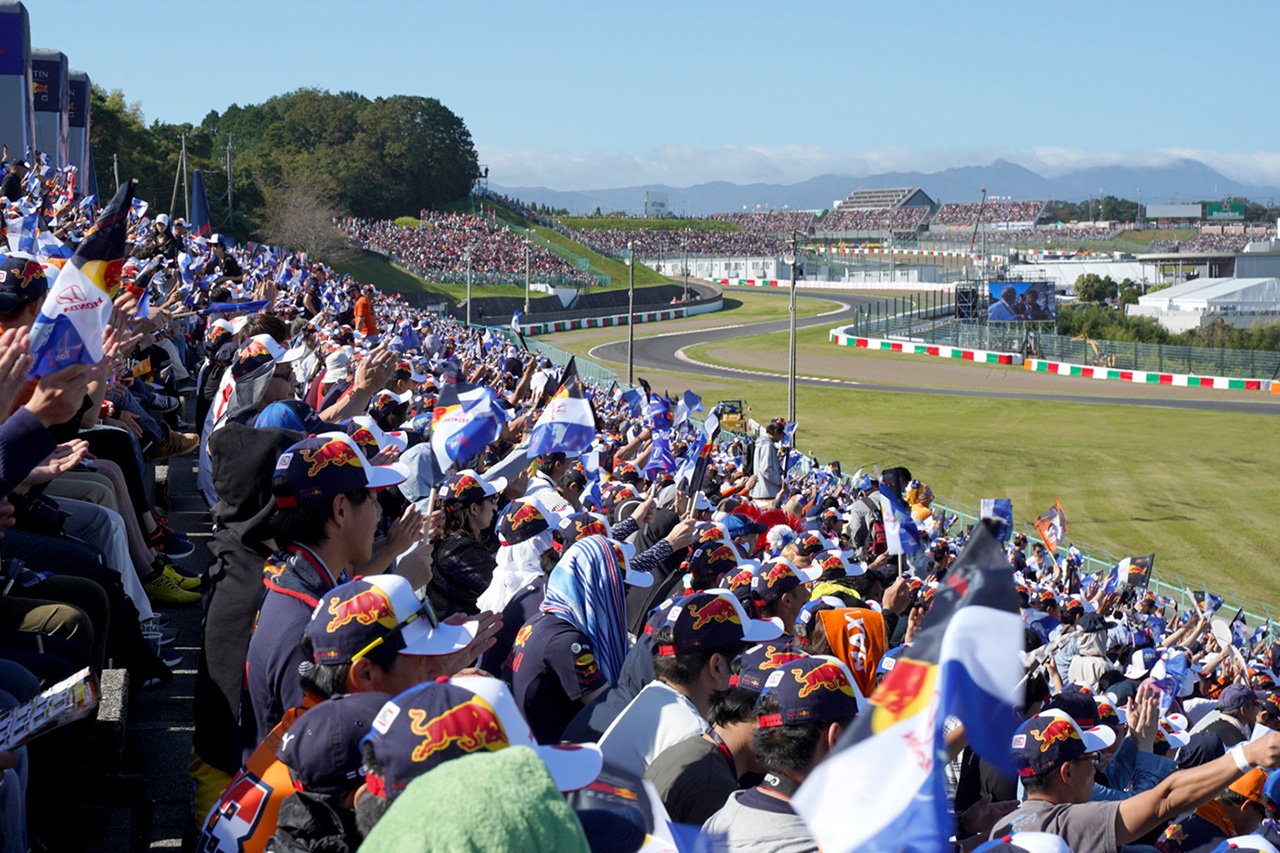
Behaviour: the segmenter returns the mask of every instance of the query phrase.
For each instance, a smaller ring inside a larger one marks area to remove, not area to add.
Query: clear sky
[[[1149,164],[1191,155],[1241,181],[1280,184],[1280,71],[1276,49],[1280,7],[1278,0],[1051,2],[753,2],[462,2],[287,0],[168,2],[125,0],[27,0],[34,46],[61,49],[100,86],[122,89],[150,118],[198,122],[209,110],[258,101],[301,86],[358,91],[370,97],[404,93],[437,97],[466,121],[493,182],[508,186],[539,184],[565,189],[623,186],[652,181],[683,185],[712,180],[790,182],[829,172],[859,175],[892,169],[936,169],[1005,157],[1047,174],[1103,163]]]

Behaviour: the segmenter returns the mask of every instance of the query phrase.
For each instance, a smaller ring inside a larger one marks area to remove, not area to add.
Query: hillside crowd
[[[416,276],[432,281],[456,282],[465,280],[468,254],[474,282],[523,284],[527,257],[530,275],[534,280],[575,281],[592,284],[592,278],[541,245],[527,241],[488,214],[437,213],[423,210],[418,225],[400,225],[388,220],[377,221],[352,218],[342,221],[342,231],[360,246],[385,253]]]
[[[560,230],[572,239],[581,242],[599,253],[614,256],[624,255],[630,243],[638,258],[678,257],[684,254],[716,256],[777,256],[784,250],[786,242],[770,232],[758,231],[727,232],[696,229],[599,229],[583,230],[564,227]]]
[[[1279,642],[1204,590],[1183,605],[1154,593],[1148,557],[1086,575],[1060,506],[1037,520],[1038,542],[1013,529],[1011,505],[996,499],[973,526],[937,506],[926,478],[902,466],[850,475],[795,450],[797,425],[775,420],[723,439],[696,394],[594,386],[521,346],[518,337],[427,315],[294,252],[227,239],[131,205],[129,183],[105,210],[43,173],[8,206],[10,250],[0,264],[0,464],[5,585],[0,600],[0,704],[12,709],[81,669],[128,668],[139,691],[171,679],[164,611],[199,606],[204,616],[194,708],[191,847],[202,851],[491,850],[1027,850],[1277,850],[1280,749]],[[94,831],[95,803],[111,782],[96,759],[91,720],[0,750],[0,850],[73,849]],[[156,460],[195,451],[212,524],[207,565],[185,565],[195,549],[148,497]],[[73,302],[71,287],[112,289],[110,327],[95,327],[103,355],[46,371],[42,326]],[[351,232],[394,243],[400,232],[348,221]],[[489,228],[462,218],[416,231]],[[109,282],[90,263],[128,259]]]

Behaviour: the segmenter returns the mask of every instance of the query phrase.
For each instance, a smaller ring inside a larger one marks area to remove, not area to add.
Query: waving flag
[[[1007,498],[994,498],[990,499],[982,499],[980,507],[980,517],[998,520],[999,540],[1002,544],[1007,544],[1011,537],[1013,528],[1013,515],[1011,499]]]
[[[659,471],[672,471],[677,467],[670,446],[672,427],[671,401],[663,395],[650,394],[647,414],[652,434],[652,449],[644,470],[646,476]]]
[[[497,438],[505,421],[503,411],[495,405],[490,395],[477,395],[465,402],[459,399],[457,365],[451,363],[444,373],[432,419],[431,446],[440,472],[445,475],[457,464],[473,458]]]
[[[190,209],[191,213],[190,222],[192,236],[208,238],[211,234],[210,216],[201,173],[197,168],[192,174]]]
[[[576,370],[576,359],[571,357],[565,369],[560,387],[550,400],[532,428],[528,455],[532,457],[557,452],[575,456],[591,446],[596,434],[595,419],[589,402],[584,396],[581,382]]]
[[[631,389],[621,393],[619,400],[627,409],[631,417],[640,417],[644,412],[644,395],[637,389]]]
[[[1060,499],[1057,499],[1054,506],[1038,517],[1034,523],[1035,528],[1040,535],[1050,553],[1056,554],[1059,545],[1065,538],[1068,527],[1068,523]]]
[[[6,218],[6,233],[10,253],[24,253],[35,255],[36,251],[36,237],[39,215],[35,211],[27,214],[18,216],[11,216]]]
[[[687,484],[686,493],[691,496],[702,491],[716,438],[720,430],[718,414],[718,408],[714,408],[703,422],[700,439],[700,446],[696,449],[695,461]]]
[[[514,311],[512,317],[510,324],[511,331],[519,337],[522,333],[521,324],[522,316],[523,316],[521,311]]]
[[[908,509],[897,490],[887,480],[882,482],[882,487],[879,491],[888,552],[890,555],[913,553],[921,550],[923,546],[920,532]]]
[[[1124,583],[1130,586],[1145,588],[1148,586],[1154,566],[1154,554],[1139,557],[1127,557],[1121,560],[1117,571],[1124,576]]]
[[[34,358],[31,376],[38,377],[74,364],[95,364],[103,359],[103,334],[111,316],[113,299],[121,285],[120,277],[124,262],[127,222],[135,181],[129,179],[119,190],[58,276],[50,290],[30,332],[30,350]]]
[[[1127,566],[1124,566],[1125,560],[1122,560],[1119,564],[1113,565],[1109,573],[1106,581],[1103,587],[1104,594],[1110,595],[1118,590],[1122,571],[1125,571],[1127,578]]]
[[[674,426],[678,428],[683,424],[689,422],[691,415],[696,412],[704,411],[701,397],[690,390],[685,390],[677,404]]]
[[[794,809],[807,823],[824,851],[934,851],[948,849],[953,829],[945,778],[947,755],[943,723],[949,715],[961,719],[974,751],[1008,775],[1013,776],[1009,745],[1018,721],[1014,708],[1021,700],[1023,630],[1018,615],[1017,600],[1005,557],[988,520],[980,523],[964,552],[939,585],[919,636],[903,651],[831,755],[810,774],[793,799]]]
[[[583,502],[594,507],[597,512],[602,508],[602,484],[600,460],[600,449],[594,449],[582,455],[581,460],[588,484],[583,492]]]

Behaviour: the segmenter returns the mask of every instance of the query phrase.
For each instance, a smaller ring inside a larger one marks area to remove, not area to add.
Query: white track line
[[[675,358],[690,364],[711,369],[727,371],[752,376],[762,376],[786,378],[787,374],[749,370],[700,361],[689,356],[685,352],[686,347],[679,350],[674,353]],[[797,379],[840,385],[848,385],[855,386],[864,384],[855,381],[803,375],[797,375]]]

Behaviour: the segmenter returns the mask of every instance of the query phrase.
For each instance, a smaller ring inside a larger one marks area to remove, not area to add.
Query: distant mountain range
[[[529,203],[544,204],[582,214],[592,213],[597,207],[604,211],[644,212],[645,192],[666,192],[671,213],[679,215],[698,215],[755,208],[767,204],[770,208],[825,209],[854,190],[917,185],[938,202],[979,201],[984,186],[990,195],[1023,199],[1053,199],[1079,201],[1102,194],[1154,203],[1185,202],[1220,199],[1224,196],[1241,196],[1262,202],[1280,197],[1280,188],[1240,184],[1198,161],[1186,159],[1155,167],[1096,166],[1049,179],[1013,162],[999,159],[986,166],[955,167],[933,173],[893,172],[867,176],[823,175],[794,184],[737,184],[720,181],[679,188],[658,184],[606,189],[563,191],[542,187],[505,187],[493,185],[493,190]]]

